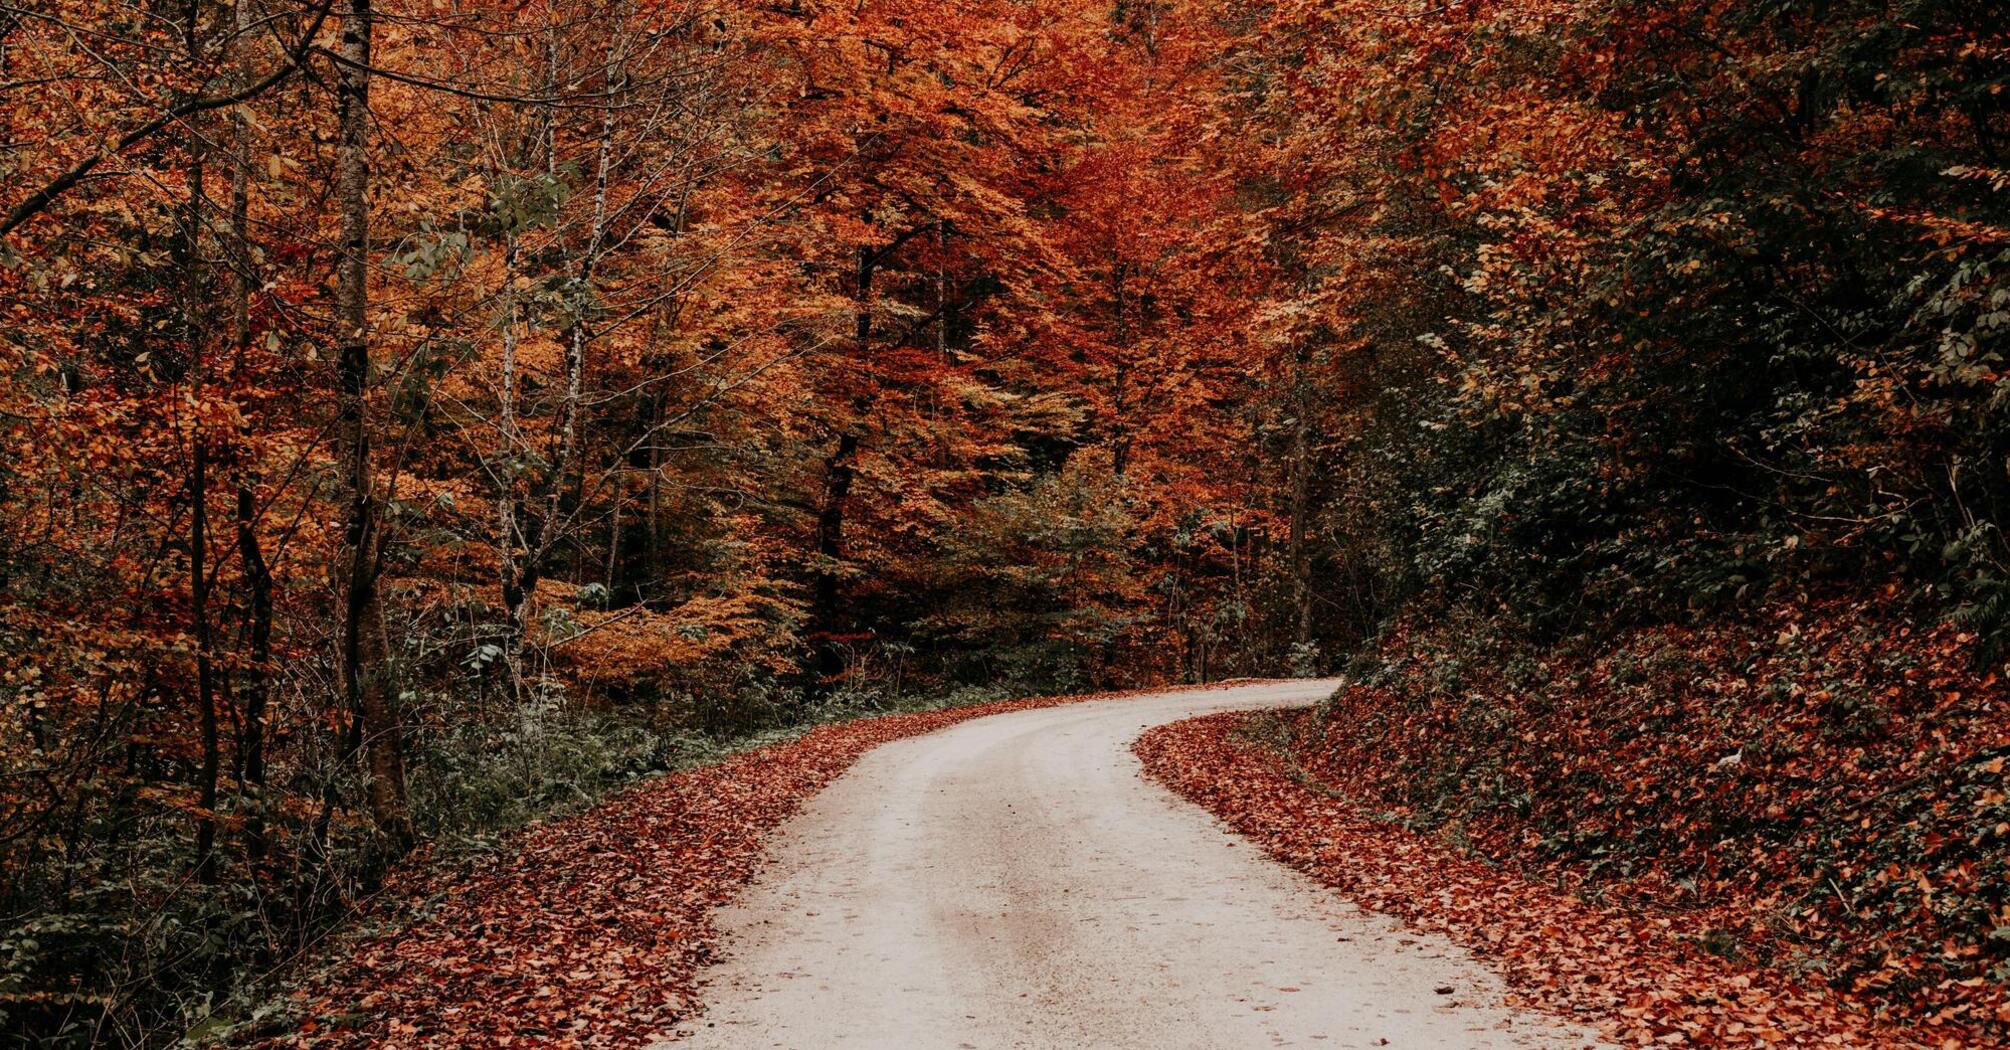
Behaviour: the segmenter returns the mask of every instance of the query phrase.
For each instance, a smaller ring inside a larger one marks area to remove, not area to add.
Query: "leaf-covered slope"
[[[1872,1022],[1818,986],[1730,963],[1682,942],[1677,918],[1608,905],[1602,906],[1474,857],[1444,842],[1383,819],[1338,793],[1307,784],[1276,752],[1239,735],[1249,716],[1230,713],[1156,727],[1135,745],[1148,773],[1253,839],[1272,855],[1328,884],[1365,908],[1394,915],[1422,929],[1443,933],[1499,967],[1524,1002],[1601,1023],[1610,1037],[1625,1046],[1808,1047],[1909,1050],[1936,1045]]]
[[[1996,672],[1974,670],[1975,639],[1951,627],[1914,629],[1881,601],[1776,604],[1752,620],[1637,630],[1603,646],[1556,650],[1498,640],[1481,624],[1400,631],[1385,643],[1378,670],[1296,724],[1291,756],[1307,774],[1406,825],[1431,831],[1491,862],[1599,900],[1671,919],[1670,932],[1716,954],[1806,974],[1869,1008],[1984,1040],[2010,1035],[2010,802],[2010,702]]]

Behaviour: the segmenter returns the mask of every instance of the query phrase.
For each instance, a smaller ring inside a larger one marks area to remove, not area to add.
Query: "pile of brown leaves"
[[[1336,793],[1309,789],[1277,753],[1238,734],[1248,715],[1226,713],[1160,727],[1145,733],[1135,748],[1149,774],[1213,813],[1281,860],[1329,885],[1363,906],[1445,935],[1495,963],[1525,1004],[1577,1016],[1602,1026],[1613,1039],[1632,1046],[1811,1047],[1887,1050],[1973,1046],[1954,1038],[1936,1044],[1870,1019],[1825,989],[1712,956],[1679,938],[1678,922],[1664,915],[1592,904],[1562,891],[1534,883],[1397,825],[1375,819]]]
[[[798,740],[750,751],[714,766],[660,777],[570,818],[527,829],[509,848],[471,872],[415,861],[385,893],[382,911],[405,910],[420,916],[356,943],[347,957],[311,975],[297,994],[303,1019],[295,1030],[262,1045],[273,1048],[576,1048],[641,1046],[693,1010],[695,977],[714,949],[709,912],[731,898],[761,863],[763,838],[873,746],[985,715],[1122,694],[1032,699],[860,720],[817,728]]]

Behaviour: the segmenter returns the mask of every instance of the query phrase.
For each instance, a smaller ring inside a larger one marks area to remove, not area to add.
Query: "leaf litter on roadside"
[[[732,898],[761,865],[764,840],[810,798],[876,745],[992,714],[1130,694],[1106,694],[1031,699],[864,719],[817,728],[797,740],[761,748],[710,766],[657,778],[572,817],[524,830],[511,846],[468,871],[414,860],[385,889],[385,930],[360,938],[344,955],[307,975],[296,992],[298,1026],[262,1046],[326,1050],[453,1048],[617,1048],[642,1046],[700,1008],[697,975],[716,950],[710,912]]]
[[[1134,746],[1147,774],[1209,811],[1274,857],[1312,876],[1365,907],[1447,936],[1497,966],[1519,1002],[1597,1023],[1612,1040],[1628,1046],[1811,1047],[1871,1050],[1966,1050],[1972,1043],[1935,1041],[1878,1021],[1818,986],[1707,954],[1681,939],[1676,921],[1668,916],[1597,905],[1499,869],[1415,832],[1375,818],[1335,792],[1312,790],[1286,770],[1279,755],[1238,733],[1253,716],[1229,712],[1161,726],[1146,732]]]

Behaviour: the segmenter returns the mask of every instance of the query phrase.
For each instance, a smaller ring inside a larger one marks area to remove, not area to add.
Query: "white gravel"
[[[1261,1047],[1572,1048],[1597,1045],[1595,1037],[1552,1018],[1502,1007],[1500,980],[1451,942],[1361,911],[1221,828],[1210,816],[1143,778],[1128,745],[1144,727],[1212,711],[1282,706],[1313,700],[1331,689],[1328,683],[1296,682],[1098,702],[996,715],[878,748],[811,802],[774,843],[771,865],[721,919],[726,959],[706,973],[708,1012],[688,1022],[665,1048],[1134,1048],[1154,1050]]]

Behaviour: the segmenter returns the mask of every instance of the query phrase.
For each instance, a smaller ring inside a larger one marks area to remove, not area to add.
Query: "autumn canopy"
[[[747,0],[51,0],[0,7],[0,1020],[12,1046],[165,1045],[312,941],[418,842],[466,843],[757,732],[911,703],[1368,667],[1393,623],[1418,695],[1463,696],[1455,660],[1416,670],[1436,631],[1501,643],[1461,657],[1534,691],[1529,654],[1706,622],[1769,639],[1805,617],[1942,630],[1945,664],[1982,679],[2010,641],[2010,409],[2003,351],[2010,324],[2010,17],[1973,0],[1277,0]],[[1998,889],[1949,922],[1962,957],[1922,965],[1935,980],[2006,979],[2005,833],[1975,817]],[[1874,755],[1888,715],[1850,713],[1832,739]]]

